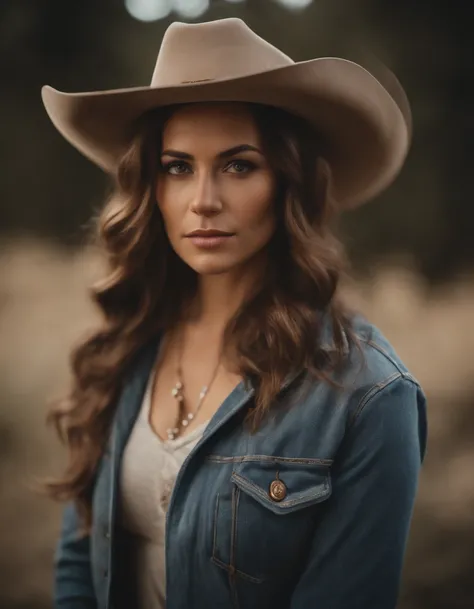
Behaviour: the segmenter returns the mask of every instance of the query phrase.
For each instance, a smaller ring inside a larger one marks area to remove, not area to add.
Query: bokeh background
[[[64,142],[48,121],[40,99],[40,87],[47,83],[65,91],[102,89],[148,84],[163,32],[172,20],[204,21],[231,16],[241,16],[256,31],[298,61],[321,55],[337,55],[369,64],[376,59],[395,71],[408,93],[413,109],[414,141],[407,163],[395,184],[376,201],[344,217],[341,234],[354,266],[342,289],[347,299],[382,329],[425,388],[429,398],[430,440],[414,516],[399,607],[403,609],[465,609],[474,607],[474,275],[474,214],[472,177],[474,109],[470,2],[437,3],[426,0],[89,0],[70,2],[62,0],[1,0],[0,5],[0,555],[0,607],[7,609],[41,609],[51,606],[52,555],[59,524],[60,508],[29,490],[35,477],[59,471],[65,456],[44,420],[48,401],[64,392],[69,379],[68,356],[71,347],[96,320],[86,289],[101,273],[101,262],[86,244],[89,218],[101,204],[107,185],[104,175]]]

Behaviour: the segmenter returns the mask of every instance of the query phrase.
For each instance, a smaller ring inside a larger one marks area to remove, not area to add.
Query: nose
[[[189,209],[196,215],[207,217],[211,217],[221,212],[222,207],[217,186],[212,171],[203,171],[196,182],[196,189]]]

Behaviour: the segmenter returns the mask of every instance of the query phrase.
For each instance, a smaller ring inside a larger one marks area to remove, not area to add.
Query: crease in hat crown
[[[244,77],[250,74],[276,69],[294,64],[292,59],[251,30],[241,19],[234,18],[220,20],[197,24],[189,24],[177,22],[170,25],[164,35],[151,81],[151,88],[173,86],[215,80]]]

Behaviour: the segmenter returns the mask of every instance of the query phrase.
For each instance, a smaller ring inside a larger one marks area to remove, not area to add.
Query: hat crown
[[[293,64],[293,60],[252,31],[240,18],[229,18],[200,24],[173,23],[169,26],[164,35],[151,83],[151,87],[164,87],[210,80],[234,79],[239,77],[275,69]]]

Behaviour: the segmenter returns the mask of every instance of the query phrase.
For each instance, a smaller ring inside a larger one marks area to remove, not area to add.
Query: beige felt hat
[[[296,63],[278,49],[257,35],[241,19],[231,18],[198,24],[172,23],[165,32],[150,86],[79,93],[65,93],[48,86],[42,88],[42,97],[47,113],[60,133],[83,154],[107,172],[115,173],[119,159],[130,140],[136,119],[145,112],[156,107],[173,104],[208,101],[234,101],[251,102],[276,106],[307,119],[324,138],[327,159],[332,171],[332,195],[343,209],[358,206],[374,197],[391,183],[403,165],[410,144],[411,121],[408,101],[402,88],[392,74],[383,84],[359,64],[339,58],[325,57]]]

